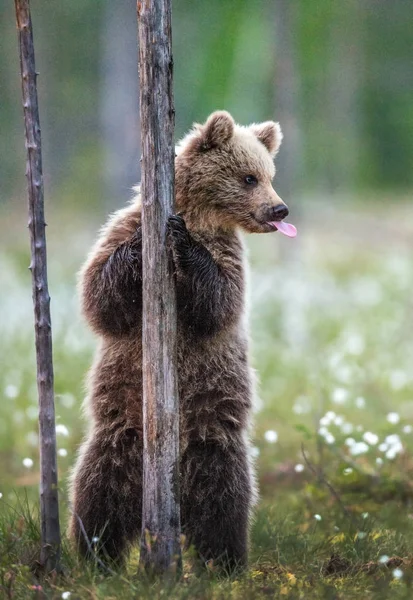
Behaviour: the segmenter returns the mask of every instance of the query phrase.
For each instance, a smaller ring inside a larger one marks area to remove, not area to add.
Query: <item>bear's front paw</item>
[[[184,252],[190,249],[192,245],[192,240],[188,231],[184,220],[181,216],[177,215],[173,215],[169,217],[167,226],[168,228],[168,233],[170,240],[172,243],[172,248],[180,253]]]

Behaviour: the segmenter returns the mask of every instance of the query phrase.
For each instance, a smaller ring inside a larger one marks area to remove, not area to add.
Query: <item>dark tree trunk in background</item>
[[[280,123],[285,137],[277,161],[277,184],[281,197],[288,203],[300,187],[300,175],[302,171],[302,142],[299,121],[300,107],[300,91],[299,74],[297,68],[297,56],[296,40],[298,35],[297,28],[297,14],[298,4],[289,0],[276,0],[275,5],[276,60],[275,95],[275,117]]]
[[[130,188],[140,181],[141,176],[139,159],[141,154],[140,135],[138,71],[136,61],[137,44],[136,27],[136,0],[125,0],[121,1],[105,0],[102,23],[101,48],[101,73],[100,118],[103,132],[104,164],[103,175],[104,179],[105,199],[109,206],[113,207],[114,202],[122,206],[130,196]]]
[[[143,492],[143,510],[141,548],[141,564],[151,573],[170,573],[180,569],[179,446],[179,408],[176,365],[176,297],[172,266],[167,246],[167,220],[174,210],[174,146],[173,142],[174,116],[172,84],[171,0],[152,0],[137,2],[139,44],[140,100],[142,139],[143,260],[143,409],[144,431]]]
[[[276,0],[274,4],[275,12],[275,28],[276,50],[275,63],[276,67],[275,82],[275,119],[279,121],[284,135],[284,139],[276,160],[277,169],[276,184],[277,191],[290,208],[291,214],[291,221],[300,227],[301,216],[301,199],[297,196],[301,190],[303,167],[303,152],[299,116],[301,112],[300,89],[300,81],[297,63],[297,51],[296,42],[298,35],[298,3],[291,0]],[[279,249],[282,261],[297,261],[301,250],[300,234],[292,244],[285,244],[285,240],[280,240]]]
[[[361,3],[356,0],[348,0],[347,2],[334,4],[329,29],[329,54],[327,66],[326,88],[324,101],[319,104],[325,108],[325,120],[329,140],[326,167],[324,175],[328,192],[334,192],[338,190],[355,190],[359,160],[360,104],[360,85],[363,67],[362,31],[363,8]]]
[[[40,562],[47,572],[59,568],[60,548],[60,536],[57,477],[56,441],[53,378],[52,345],[50,310],[50,299],[48,291],[46,242],[45,231],[41,139],[36,81],[35,60],[31,20],[28,0],[15,0],[16,16],[18,31],[27,156],[26,172],[28,187],[29,225],[31,241],[31,265],[34,312],[37,367],[37,379],[39,403],[40,449],[40,465],[41,551]]]

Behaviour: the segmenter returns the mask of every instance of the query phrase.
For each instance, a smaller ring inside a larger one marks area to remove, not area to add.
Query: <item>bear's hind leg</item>
[[[182,476],[181,507],[182,528],[188,543],[193,545],[203,561],[212,561],[230,572],[246,566],[248,550],[248,527],[250,511],[254,491],[246,445],[241,438],[237,441],[233,439],[226,447],[214,441],[203,441],[191,442],[186,450],[181,463]]]
[[[130,545],[136,540],[140,533],[141,525],[142,495],[142,435],[135,429],[129,428],[111,435],[102,431],[101,435],[94,433],[86,443],[80,456],[73,475],[72,492],[73,513],[71,518],[70,533],[82,555],[93,560],[93,551],[104,561],[107,560],[119,566],[123,563]],[[93,548],[92,554],[89,546]]]

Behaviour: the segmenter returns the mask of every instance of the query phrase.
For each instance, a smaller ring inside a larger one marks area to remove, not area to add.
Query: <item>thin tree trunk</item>
[[[103,136],[104,160],[103,178],[105,200],[111,208],[115,203],[122,207],[131,194],[131,189],[141,178],[139,158],[141,154],[140,135],[139,105],[138,101],[139,91],[138,75],[136,61],[137,42],[135,17],[136,11],[136,0],[125,0],[119,1],[105,0],[103,7],[103,17],[101,41],[101,90],[99,104],[99,110]]]
[[[28,187],[29,226],[31,241],[31,260],[32,284],[34,311],[38,393],[39,399],[40,453],[40,468],[41,472],[40,491],[41,525],[41,551],[40,562],[47,572],[59,568],[60,550],[60,536],[57,477],[56,440],[53,380],[52,345],[50,307],[47,278],[47,265],[41,144],[33,38],[29,4],[28,0],[15,0],[16,15],[20,52],[21,77],[27,153],[27,163],[26,172]]]
[[[143,492],[143,510],[141,548],[141,563],[147,571],[154,573],[170,573],[180,569],[179,449],[179,409],[176,366],[176,296],[171,261],[168,253],[166,223],[174,208],[174,150],[173,139],[174,117],[172,81],[171,20],[171,0],[137,1],[139,45],[140,107],[142,138],[143,257],[143,409],[144,431]]]

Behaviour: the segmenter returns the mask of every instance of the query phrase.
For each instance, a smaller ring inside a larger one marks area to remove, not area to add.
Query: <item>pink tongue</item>
[[[295,226],[291,224],[281,221],[277,222],[276,220],[276,222],[272,222],[271,225],[275,226],[279,232],[289,237],[295,237],[297,234],[297,230]]]

